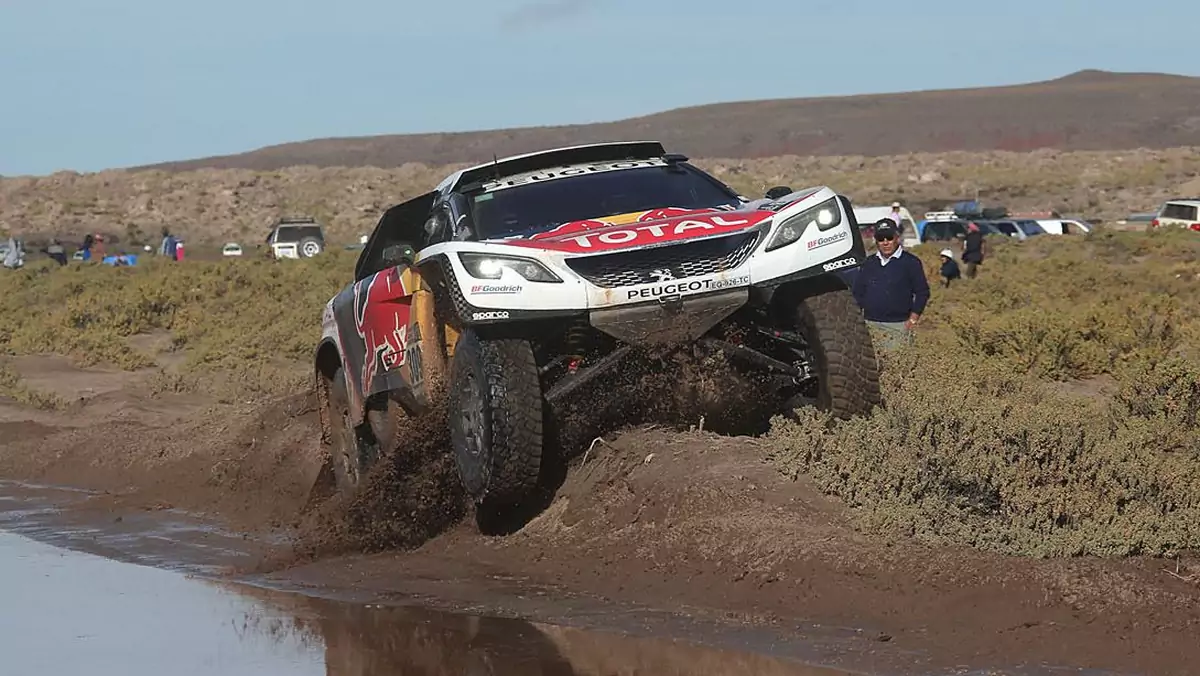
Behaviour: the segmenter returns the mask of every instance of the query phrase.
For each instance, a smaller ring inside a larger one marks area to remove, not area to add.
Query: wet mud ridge
[[[0,453],[0,478],[89,490],[51,490],[10,483],[0,488],[0,527],[118,558],[123,556],[332,599],[546,621],[562,627],[679,636],[866,673],[1116,673],[1187,674],[1200,662],[1200,608],[1196,583],[1161,573],[1161,561],[1037,561],[867,538],[853,528],[845,508],[804,481],[785,480],[767,461],[767,449],[756,439],[641,425],[605,435],[567,468],[555,493],[519,530],[504,536],[483,536],[467,514],[437,433],[411,440],[409,455],[382,466],[350,501],[313,501],[323,471],[315,397],[304,393],[247,407],[167,394],[149,398],[127,382],[107,388],[95,373],[95,395],[76,404],[68,416],[0,404],[5,437]]]

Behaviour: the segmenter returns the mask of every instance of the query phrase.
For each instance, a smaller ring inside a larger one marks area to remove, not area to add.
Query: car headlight
[[[562,283],[562,279],[536,260],[518,257],[472,253],[459,253],[459,258],[469,274],[473,277],[479,279],[500,279],[505,269],[511,270],[528,281],[535,282]]]
[[[793,243],[799,239],[807,228],[815,222],[820,231],[825,231],[837,226],[842,222],[841,212],[838,207],[837,198],[834,197],[789,218],[780,225],[766,247],[767,252]]]

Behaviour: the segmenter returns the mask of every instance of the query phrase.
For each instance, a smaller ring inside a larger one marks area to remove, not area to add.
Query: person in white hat
[[[943,281],[942,285],[944,288],[949,286],[952,280],[956,280],[961,278],[961,273],[958,265],[954,258],[953,250],[946,248],[940,252],[942,262],[940,272]]]
[[[885,217],[893,221],[899,234],[903,236],[903,228],[900,202],[894,201],[891,205],[891,212]]]

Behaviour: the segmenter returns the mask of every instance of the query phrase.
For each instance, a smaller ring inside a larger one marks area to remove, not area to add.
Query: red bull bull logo
[[[361,377],[361,391],[369,392],[373,379],[380,370],[389,371],[405,364],[408,344],[408,327],[411,309],[411,298],[405,288],[398,268],[392,268],[376,274],[354,286],[354,306],[356,329],[364,345],[364,354]]]

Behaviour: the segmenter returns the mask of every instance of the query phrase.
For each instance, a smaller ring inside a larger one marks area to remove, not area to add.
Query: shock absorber
[[[568,361],[568,373],[572,373],[578,368],[584,357],[584,352],[587,345],[588,329],[581,321],[576,320],[569,323],[564,336],[564,352]]]

